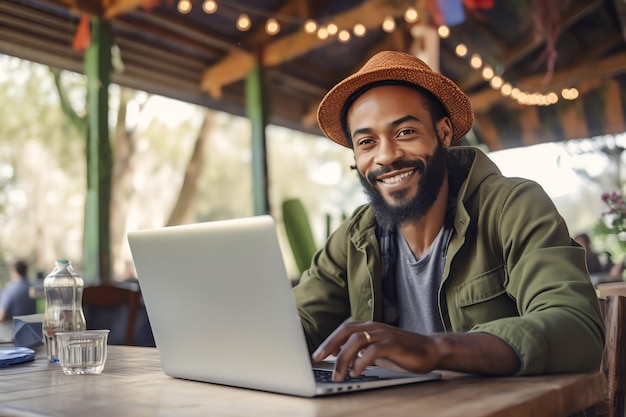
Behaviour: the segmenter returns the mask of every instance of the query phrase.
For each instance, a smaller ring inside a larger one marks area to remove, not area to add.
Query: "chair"
[[[87,329],[100,329],[107,328],[111,330],[109,337],[109,344],[113,344],[134,345],[136,321],[138,311],[140,304],[140,291],[114,284],[102,284],[100,285],[88,286],[84,288],[83,295],[83,309],[85,314]]]
[[[602,367],[607,379],[607,389],[605,400],[596,406],[596,413],[598,416],[613,417],[625,417],[626,397],[626,297],[619,295],[609,295],[600,300],[603,311],[606,330],[606,337]]]
[[[606,297],[610,295],[620,295],[626,297],[626,281],[622,281],[620,282],[609,282],[597,284],[596,287],[598,291],[600,297]]]

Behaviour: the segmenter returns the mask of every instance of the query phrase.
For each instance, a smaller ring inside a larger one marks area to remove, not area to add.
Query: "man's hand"
[[[520,368],[520,362],[518,356],[508,345],[495,336],[485,333],[439,333],[428,335],[411,332],[381,323],[373,322],[360,322],[347,320],[334,331],[318,348],[313,354],[313,361],[321,361],[331,355],[337,356],[333,377],[333,381],[343,381],[348,372],[352,377],[358,376],[367,366],[375,365],[394,370],[402,370],[415,373],[427,373],[437,369],[443,369],[489,375],[505,375],[514,373]]]

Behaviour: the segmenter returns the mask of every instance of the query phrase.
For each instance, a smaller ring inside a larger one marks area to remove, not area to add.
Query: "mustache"
[[[370,183],[374,183],[377,177],[388,173],[393,171],[407,168],[411,168],[417,170],[421,174],[423,174],[426,168],[425,163],[421,160],[399,160],[394,162],[390,165],[381,167],[379,169],[372,171],[367,174],[367,179]]]

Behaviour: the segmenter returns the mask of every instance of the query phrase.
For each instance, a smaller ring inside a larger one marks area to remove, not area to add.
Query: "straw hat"
[[[448,78],[431,70],[423,61],[414,56],[405,53],[394,51],[384,51],[375,55],[366,62],[362,68],[339,83],[328,92],[321,102],[318,109],[318,122],[322,130],[327,137],[343,146],[350,148],[351,141],[346,137],[342,125],[342,116],[345,103],[353,94],[365,86],[378,81],[393,80],[402,81],[417,85],[429,91],[440,100],[448,113],[451,121],[453,132],[452,143],[461,140],[473,125],[473,112],[469,99],[458,87],[455,83]]]

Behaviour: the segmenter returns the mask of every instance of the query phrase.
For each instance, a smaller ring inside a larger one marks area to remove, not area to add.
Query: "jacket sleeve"
[[[471,331],[488,332],[502,339],[518,352],[522,362],[519,374],[528,374],[596,371],[600,367],[604,342],[604,327],[597,296],[586,269],[584,250],[571,238],[566,224],[547,195],[539,185],[531,181],[521,181],[509,190],[497,211],[498,216],[492,216],[490,221],[494,227],[490,233],[495,233],[503,252],[508,278],[505,284],[507,293],[515,300],[520,316],[502,318],[475,326]]]
[[[350,306],[346,272],[347,257],[346,253],[347,235],[347,222],[343,223],[329,238],[323,248],[314,255],[310,268],[303,273],[298,284],[294,287],[293,292],[307,341],[308,348],[311,352],[337,327],[350,316]]]

